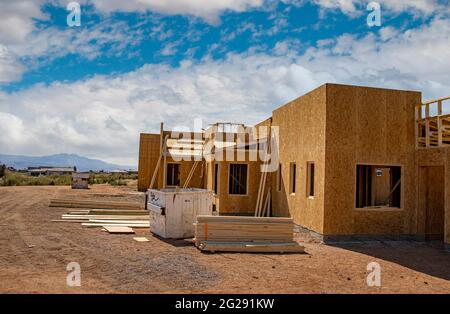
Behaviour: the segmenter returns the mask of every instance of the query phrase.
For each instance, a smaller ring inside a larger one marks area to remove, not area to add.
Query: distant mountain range
[[[45,156],[39,156],[7,155],[0,154],[0,164],[5,164],[9,167],[12,167],[16,169],[26,169],[29,167],[52,167],[50,166],[59,167],[76,167],[78,171],[97,171],[128,170],[133,169],[136,167],[118,165],[105,162],[100,160],[88,158],[74,154],[60,154]]]

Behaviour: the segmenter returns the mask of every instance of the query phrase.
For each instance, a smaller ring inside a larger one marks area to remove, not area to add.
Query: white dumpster
[[[194,237],[194,226],[193,224],[196,220],[197,215],[212,215],[213,192],[208,190],[192,188],[186,189],[167,188],[158,190],[149,188],[148,193],[149,194],[147,207],[150,214],[150,231],[155,234],[164,238],[169,238],[178,239]]]

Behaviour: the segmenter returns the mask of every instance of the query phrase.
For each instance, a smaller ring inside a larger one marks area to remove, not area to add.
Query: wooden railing
[[[419,148],[439,147],[444,146],[450,146],[450,112],[444,114],[443,108],[444,104],[450,105],[450,102],[445,102],[450,100],[450,97],[446,97],[440,99],[429,101],[416,106],[416,146]]]

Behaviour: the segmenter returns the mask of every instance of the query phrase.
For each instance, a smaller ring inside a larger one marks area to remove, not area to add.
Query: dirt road
[[[187,241],[164,241],[150,235],[148,229],[138,230],[136,235],[111,235],[94,228],[83,228],[80,224],[50,222],[68,210],[48,207],[49,198],[71,195],[100,198],[137,200],[143,198],[129,189],[106,186],[95,186],[90,190],[73,191],[68,187],[0,187],[0,292],[37,293],[199,293],[203,292],[220,293],[406,293],[450,293],[450,253],[443,252],[439,244],[433,245],[417,242],[373,242],[332,246],[311,242],[303,235],[298,235],[298,239],[305,245],[307,254],[204,254]],[[376,261],[381,265],[381,287],[368,287],[366,283],[368,263]],[[67,265],[71,262],[78,262],[81,268],[81,287],[68,287],[66,283]],[[150,242],[135,242],[133,236],[147,236]]]

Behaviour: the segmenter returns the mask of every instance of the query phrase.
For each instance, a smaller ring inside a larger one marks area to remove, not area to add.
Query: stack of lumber
[[[52,220],[55,222],[65,222],[80,223],[84,227],[95,227],[102,228],[111,233],[135,233],[131,228],[149,228],[149,212],[139,207],[139,204],[122,202],[110,202],[87,200],[74,200],[76,199],[64,200],[59,199],[51,201],[50,206],[55,207],[64,207],[75,208],[68,213],[62,215],[60,220]],[[86,208],[93,208],[91,209],[84,209]]]
[[[200,250],[213,252],[217,251],[230,252],[304,252],[304,248],[293,240],[293,230],[294,226],[292,218],[262,217],[224,216],[205,216],[199,215],[195,224],[195,244]]]
[[[80,208],[97,209],[109,209],[130,210],[142,210],[143,206],[138,203],[123,202],[111,201],[100,201],[96,200],[82,199],[67,198],[65,199],[50,199],[50,207]]]

